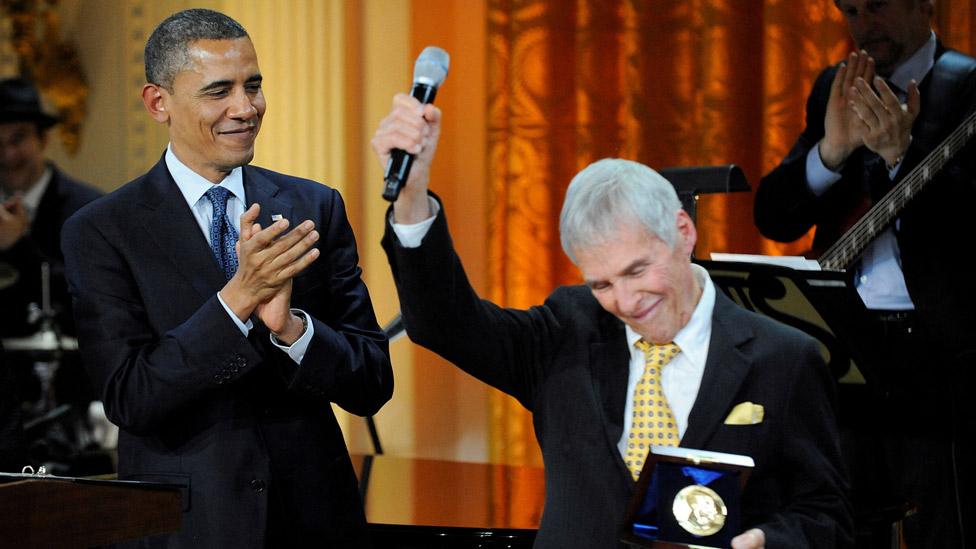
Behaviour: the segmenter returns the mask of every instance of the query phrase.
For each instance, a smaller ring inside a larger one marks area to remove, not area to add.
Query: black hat
[[[37,123],[43,128],[47,128],[57,123],[60,119],[44,112],[41,107],[39,94],[32,82],[22,78],[9,78],[0,80],[0,123],[26,121],[33,121]]]

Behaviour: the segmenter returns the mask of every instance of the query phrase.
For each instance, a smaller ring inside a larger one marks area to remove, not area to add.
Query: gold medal
[[[724,526],[727,514],[727,509],[722,499],[717,492],[705,486],[696,484],[687,486],[679,491],[675,496],[672,507],[673,515],[681,527],[688,532],[696,536],[705,536],[712,535],[720,531]]]

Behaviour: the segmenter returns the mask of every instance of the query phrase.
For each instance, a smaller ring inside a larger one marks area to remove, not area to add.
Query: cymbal
[[[13,268],[13,266],[4,262],[0,262],[0,289],[8,287],[14,284],[19,279],[19,274],[17,270]]]
[[[78,345],[76,338],[63,335],[59,337],[52,331],[42,331],[26,337],[16,338],[6,338],[2,339],[3,346],[7,352],[27,351],[40,352],[69,351],[77,351]]]

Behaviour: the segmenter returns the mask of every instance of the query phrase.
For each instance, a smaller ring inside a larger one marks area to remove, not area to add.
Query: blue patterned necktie
[[[207,191],[206,195],[213,205],[213,215],[210,228],[210,238],[211,248],[227,280],[232,278],[238,267],[238,260],[236,254],[235,247],[239,234],[228,218],[226,209],[230,191],[224,187],[214,186]]]

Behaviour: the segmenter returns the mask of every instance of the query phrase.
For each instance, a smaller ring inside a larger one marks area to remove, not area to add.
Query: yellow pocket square
[[[731,425],[749,425],[761,423],[764,417],[764,409],[762,405],[749,402],[742,402],[734,407],[724,421],[724,424]]]

